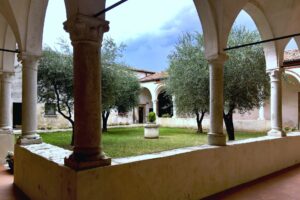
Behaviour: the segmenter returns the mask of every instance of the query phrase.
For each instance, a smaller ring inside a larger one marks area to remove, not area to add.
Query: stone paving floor
[[[13,185],[13,175],[2,165],[0,165],[0,200],[30,200],[24,194]]]
[[[251,182],[234,188],[220,193],[204,199],[207,200],[300,200],[300,164],[295,166]],[[0,200],[29,200],[25,195],[13,186],[13,176],[0,164]]]
[[[236,187],[220,193],[204,199],[207,200],[300,200],[300,163],[298,165],[288,168],[267,176],[245,184]]]

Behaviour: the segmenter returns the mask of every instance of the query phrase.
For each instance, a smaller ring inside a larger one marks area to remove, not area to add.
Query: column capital
[[[36,64],[32,64],[32,63],[36,63],[41,58],[41,54],[35,54],[27,52],[22,52],[18,54],[18,62],[19,60],[22,64],[23,66],[23,70],[26,66],[27,69],[31,69],[35,71],[37,71],[37,66]],[[26,63],[28,64],[25,64]]]
[[[2,81],[7,82],[11,82],[11,79],[14,74],[14,72],[4,72],[4,71],[0,74],[1,80]]]
[[[281,79],[282,70],[280,69],[273,69],[275,70],[270,70],[266,72],[269,74],[271,81],[272,82],[280,81]]]
[[[69,34],[70,32],[70,37],[72,41],[72,43],[84,42],[98,44],[102,41],[103,35],[103,33],[108,31],[109,29],[109,22],[105,20],[98,18],[84,15],[80,14],[78,14],[64,22],[64,28]]]
[[[211,63],[222,64],[226,61],[228,60],[229,56],[225,53],[218,53],[220,54],[209,55],[211,56],[207,57],[208,62]]]
[[[41,56],[41,54],[35,54],[28,52],[21,52],[16,56],[18,57],[18,61],[24,62],[24,60],[35,61],[39,60]]]

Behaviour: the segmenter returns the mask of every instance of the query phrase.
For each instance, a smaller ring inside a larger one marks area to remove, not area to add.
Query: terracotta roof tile
[[[285,51],[284,54],[284,60],[285,62],[289,62],[297,60],[300,60],[300,51],[298,50],[287,50],[289,51]]]
[[[138,72],[148,73],[155,74],[156,72],[146,70],[142,69],[140,69],[133,67],[129,67],[130,70]]]
[[[167,78],[168,76],[167,72],[160,72],[153,74],[142,78],[141,77],[140,82],[146,82],[160,80]]]

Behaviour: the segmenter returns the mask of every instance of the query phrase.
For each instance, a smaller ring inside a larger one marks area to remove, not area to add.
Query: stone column
[[[21,54],[22,66],[23,64],[22,73],[22,135],[18,138],[17,143],[22,145],[31,144],[37,144],[42,142],[41,138],[37,133],[37,74],[38,62],[39,56],[30,54],[23,52]]]
[[[12,110],[11,91],[11,87],[12,81],[11,77],[12,73],[4,72],[3,71],[1,76],[0,101],[0,164],[5,164],[6,162],[5,158],[7,154],[8,151],[13,151],[14,149],[15,138],[14,137],[12,127]]]
[[[12,76],[13,74],[9,72],[3,72],[1,76],[1,83],[0,96],[1,94],[0,103],[0,126],[1,132],[5,132],[8,133],[12,132],[12,105],[11,94]]]
[[[282,82],[281,73],[282,75],[281,69],[277,69],[269,72],[271,84],[271,94],[270,101],[271,121],[271,129],[268,133],[269,136],[274,136],[283,137],[287,135],[285,133],[282,129]]]
[[[158,116],[157,109],[157,100],[154,100],[153,103],[153,112],[155,112],[156,116]]]
[[[74,75],[74,116],[75,120],[74,139],[74,145],[73,152],[69,157],[65,159],[65,165],[77,170],[109,165],[111,164],[111,159],[106,157],[102,150],[101,139],[101,73],[100,50],[104,32],[108,31],[109,27],[107,21],[101,19],[78,14],[75,16],[67,20],[64,24],[65,31],[69,32],[73,47]]]
[[[259,108],[259,115],[258,120],[265,120],[264,111],[264,102]]]
[[[175,96],[172,96],[173,108],[173,114],[172,118],[176,118],[177,117],[176,106],[175,100]]]
[[[208,144],[213,145],[222,146],[226,145],[226,136],[223,132],[223,102],[224,104],[223,95],[223,88],[224,88],[223,84],[224,64],[227,59],[228,58],[226,54],[221,54],[216,56],[209,59],[210,73],[210,129],[208,135]]]

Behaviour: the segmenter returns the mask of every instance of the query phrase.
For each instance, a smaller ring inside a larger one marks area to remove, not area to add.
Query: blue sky
[[[154,71],[162,71],[168,68],[168,61],[167,56],[170,54],[180,35],[186,32],[191,32],[195,31],[202,32],[201,24],[192,0],[150,0],[130,0],[110,11],[106,14],[106,18],[110,23],[110,31],[104,35],[113,38],[118,44],[123,43],[127,46],[124,52],[124,56],[122,61],[131,66],[137,68]],[[55,47],[59,37],[69,39],[68,35],[63,29],[62,23],[66,20],[64,1],[60,0],[51,0],[49,3],[45,21],[44,40],[44,44]],[[244,25],[251,30],[255,30],[256,26],[250,17],[246,13],[242,11],[236,20],[235,25]],[[107,6],[117,2],[116,0],[107,0]],[[289,45],[288,49],[296,48],[293,42]]]

